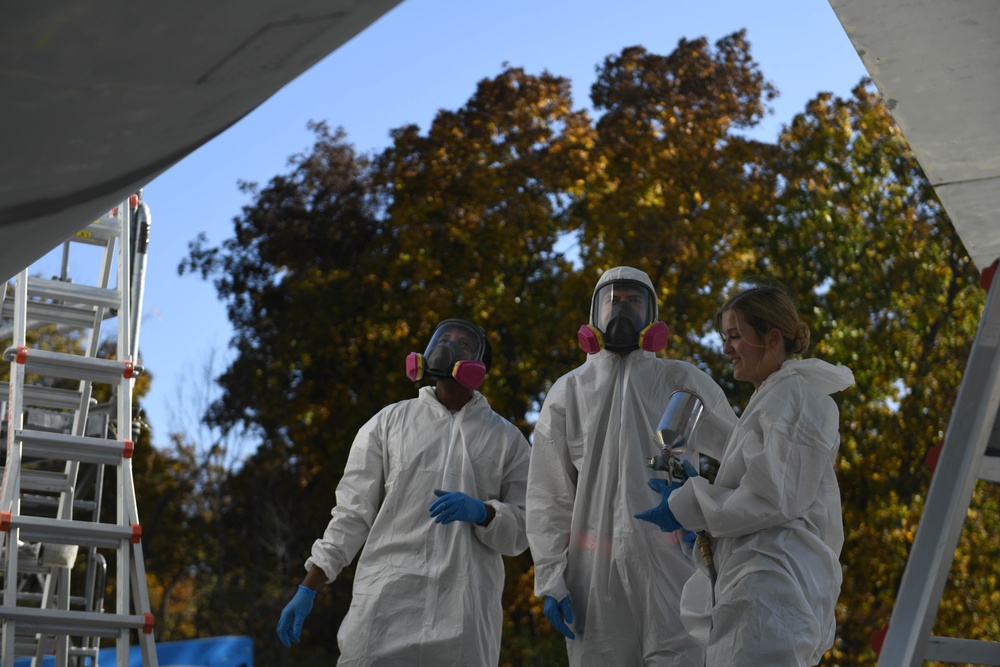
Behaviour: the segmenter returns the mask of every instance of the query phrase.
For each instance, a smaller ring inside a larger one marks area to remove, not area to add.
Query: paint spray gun
[[[691,457],[697,454],[691,446],[690,440],[698,425],[704,410],[704,403],[697,394],[688,390],[677,390],[669,396],[667,406],[656,430],[656,436],[660,446],[660,453],[647,460],[648,468],[667,472],[672,484],[682,484],[689,478],[682,462],[686,460],[697,468],[697,461],[691,461]],[[706,531],[698,531],[695,542],[706,563],[713,587],[713,596],[716,573],[711,546],[711,538]]]
[[[650,469],[668,472],[672,484],[682,484],[689,477],[684,469],[682,461],[686,459],[693,464],[698,465],[689,458],[693,453],[689,446],[691,436],[697,427],[704,409],[703,400],[696,394],[687,390],[677,390],[669,396],[667,406],[656,430],[656,436],[661,448],[659,455],[649,458],[647,462]]]

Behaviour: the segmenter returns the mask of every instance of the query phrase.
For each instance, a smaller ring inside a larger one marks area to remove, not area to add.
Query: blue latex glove
[[[484,503],[477,498],[473,498],[462,492],[449,492],[435,488],[434,492],[439,498],[430,506],[429,510],[436,523],[447,524],[456,521],[462,521],[476,523],[481,523],[487,519],[487,511]]]
[[[316,591],[300,584],[295,595],[282,611],[277,628],[277,632],[282,643],[286,647],[291,647],[292,642],[296,643],[300,642],[300,636],[304,621],[311,611],[316,593]]]
[[[545,596],[543,606],[543,612],[554,628],[569,639],[575,639],[575,635],[571,629],[566,625],[573,622],[570,600],[568,596],[557,602],[556,599],[550,596]]]
[[[672,532],[683,528],[670,509],[668,502],[669,496],[681,486],[671,486],[667,480],[654,478],[647,481],[651,489],[661,494],[661,501],[658,506],[634,515],[635,518],[651,522],[659,526],[663,532]]]
[[[683,541],[692,544],[696,542],[698,536],[696,532],[684,530]]]

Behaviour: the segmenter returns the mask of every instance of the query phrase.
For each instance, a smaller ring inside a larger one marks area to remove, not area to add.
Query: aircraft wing
[[[145,2],[59,1],[7,3],[0,19],[0,206],[0,278],[6,280],[257,107],[286,84],[360,32],[400,2],[396,0],[235,0]]]
[[[994,0],[969,0],[938,2],[911,0],[830,0],[830,3],[942,203],[976,266],[981,270],[988,268],[1000,255],[1000,4]]]

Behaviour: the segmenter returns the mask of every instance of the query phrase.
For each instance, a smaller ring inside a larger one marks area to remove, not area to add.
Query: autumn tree
[[[594,135],[586,112],[573,111],[568,80],[547,74],[532,77],[519,68],[510,68],[494,78],[481,81],[469,102],[457,112],[439,111],[425,137],[412,125],[393,131],[393,143],[379,158],[379,173],[390,199],[386,209],[399,244],[398,259],[383,269],[413,306],[414,344],[427,340],[437,320],[459,311],[485,327],[494,349],[494,370],[486,390],[494,408],[528,432],[528,414],[534,409],[546,382],[566,364],[576,327],[565,319],[566,279],[573,274],[571,261],[554,248],[566,226],[566,207],[582,186]]]
[[[656,55],[637,45],[606,59],[592,88],[592,101],[599,116],[586,189],[576,210],[583,268],[592,286],[601,270],[621,263],[643,269],[650,275],[661,302],[661,317],[672,328],[670,355],[714,364],[717,355],[704,355],[702,341],[719,296],[742,266],[739,251],[741,229],[749,211],[762,209],[771,190],[761,166],[768,147],[746,138],[743,133],[762,119],[776,93],[752,58],[744,30],[722,38],[712,47],[705,39],[681,40],[672,54]]]

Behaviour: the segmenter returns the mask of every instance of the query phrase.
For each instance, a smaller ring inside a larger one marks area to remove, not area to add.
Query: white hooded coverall
[[[684,388],[698,393],[706,408],[692,442],[708,438],[724,442],[737,419],[719,386],[705,373],[687,362],[657,358],[654,353],[637,349],[623,356],[603,349],[557,381],[546,396],[534,431],[528,486],[527,513],[528,538],[535,567],[535,595],[571,599],[574,640],[567,640],[568,659],[572,666],[659,665],[702,667],[705,651],[686,632],[677,613],[682,586],[695,569],[689,547],[674,533],[664,533],[656,526],[632,515],[656,505],[660,497],[647,486],[649,478],[666,474],[648,469],[647,460],[661,451],[654,434],[673,391]],[[633,279],[653,288],[645,273],[625,266],[604,273],[594,292],[611,279]]]
[[[479,392],[454,415],[437,400],[432,387],[422,387],[417,398],[385,407],[359,430],[351,449],[344,475],[336,490],[337,505],[323,537],[315,542],[305,568],[317,565],[331,582],[364,546],[355,574],[352,603],[338,633],[341,665],[443,666],[496,665],[499,660],[504,572],[501,554],[518,555],[527,548],[524,526],[525,488],[529,458],[528,442],[515,426],[493,411]],[[428,509],[437,498],[433,490],[461,491],[490,505],[497,512],[487,527],[459,521],[448,524],[436,524]]]
[[[711,608],[709,578],[701,570],[685,585],[681,616],[693,635],[708,643],[707,664],[713,667],[805,666],[817,664],[835,640],[835,607],[843,578],[839,558],[843,542],[841,500],[834,465],[840,442],[838,407],[828,395],[854,385],[851,370],[815,359],[786,361],[779,370],[769,376],[752,396],[723,452],[713,455],[721,461],[714,484],[695,476],[669,497],[669,507],[686,530],[707,530],[712,536],[714,560],[718,574],[715,607]]]

